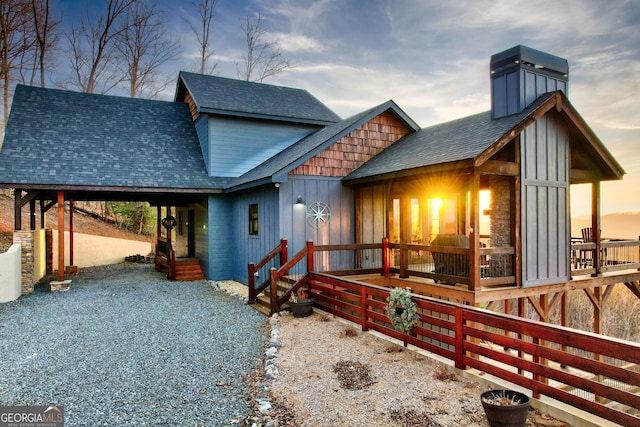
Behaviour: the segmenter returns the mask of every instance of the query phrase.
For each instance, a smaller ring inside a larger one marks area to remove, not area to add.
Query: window
[[[258,235],[258,229],[259,231],[258,224],[258,204],[250,204],[249,207],[249,235]]]

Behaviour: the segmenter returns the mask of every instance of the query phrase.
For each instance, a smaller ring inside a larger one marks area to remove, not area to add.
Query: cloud
[[[324,46],[316,40],[310,37],[301,34],[283,33],[271,33],[271,36],[277,40],[281,49],[286,52],[313,51],[314,54],[322,53],[324,50]]]

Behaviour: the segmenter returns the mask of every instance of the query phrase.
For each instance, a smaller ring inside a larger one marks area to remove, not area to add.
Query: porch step
[[[253,308],[267,316],[270,316],[271,307],[270,306],[270,293],[269,289],[266,289],[258,295],[256,299],[256,303],[251,305]],[[281,310],[285,310],[289,309],[288,301],[281,306]],[[289,288],[283,286],[279,286],[280,290],[285,291]]]
[[[204,280],[205,278],[203,273],[198,259],[192,258],[187,258],[183,259],[176,259],[175,270],[175,281],[187,281]]]

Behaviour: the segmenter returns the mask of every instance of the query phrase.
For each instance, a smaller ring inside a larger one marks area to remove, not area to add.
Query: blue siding
[[[316,126],[250,119],[210,117],[208,124],[209,141],[210,147],[209,176],[236,177],[250,170],[294,143],[318,129]]]
[[[200,143],[202,154],[205,164],[207,170],[210,176],[212,176],[210,172],[210,159],[209,146],[208,123],[208,117],[205,115],[201,115],[196,119],[195,124],[196,132]]]
[[[355,235],[354,228],[354,198],[352,188],[343,186],[339,178],[324,177],[290,176],[288,182],[283,184],[280,188],[280,228],[284,237],[289,240],[289,252],[293,255],[302,249],[309,239],[318,245],[354,243]],[[312,227],[307,220],[307,209],[313,202],[323,202],[330,208],[330,219],[328,223],[319,228]],[[300,204],[295,203],[299,194],[303,197],[304,203]]]
[[[232,276],[233,255],[232,250],[233,235],[232,232],[232,205],[231,201],[227,196],[219,195],[210,195],[208,201],[207,241],[209,246],[208,257],[207,276],[209,280],[229,280]]]
[[[282,237],[279,228],[278,189],[273,185],[268,185],[251,191],[243,192],[234,196],[232,211],[233,218],[232,233],[233,250],[228,252],[233,253],[232,262],[233,268],[229,278],[247,284],[247,267],[249,262],[257,263],[277,245]],[[249,235],[249,217],[248,210],[250,204],[258,204],[258,236]]]

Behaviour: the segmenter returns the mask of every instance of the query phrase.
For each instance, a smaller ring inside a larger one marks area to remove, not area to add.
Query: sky
[[[491,55],[520,44],[565,58],[569,61],[569,99],[627,173],[622,181],[602,182],[601,214],[617,212],[640,212],[640,0],[526,0],[448,0],[218,0],[215,12],[212,42],[218,64],[215,75],[236,78],[235,63],[242,57],[244,36],[240,26],[241,20],[261,13],[268,39],[277,40],[284,55],[291,61],[292,67],[265,83],[305,89],[344,118],[391,99],[421,126],[425,127],[488,110],[490,106],[489,62]],[[195,38],[186,21],[197,22],[197,13],[190,0],[158,0],[159,8],[167,10],[167,33],[182,45],[180,58],[166,65],[164,73],[177,79],[179,70],[194,70],[197,54]],[[572,214],[577,215],[590,214],[590,188],[572,188]],[[57,7],[71,19],[77,12],[78,0],[58,0]],[[176,86],[171,86],[160,98],[171,100]],[[93,7],[102,3],[92,0]]]

